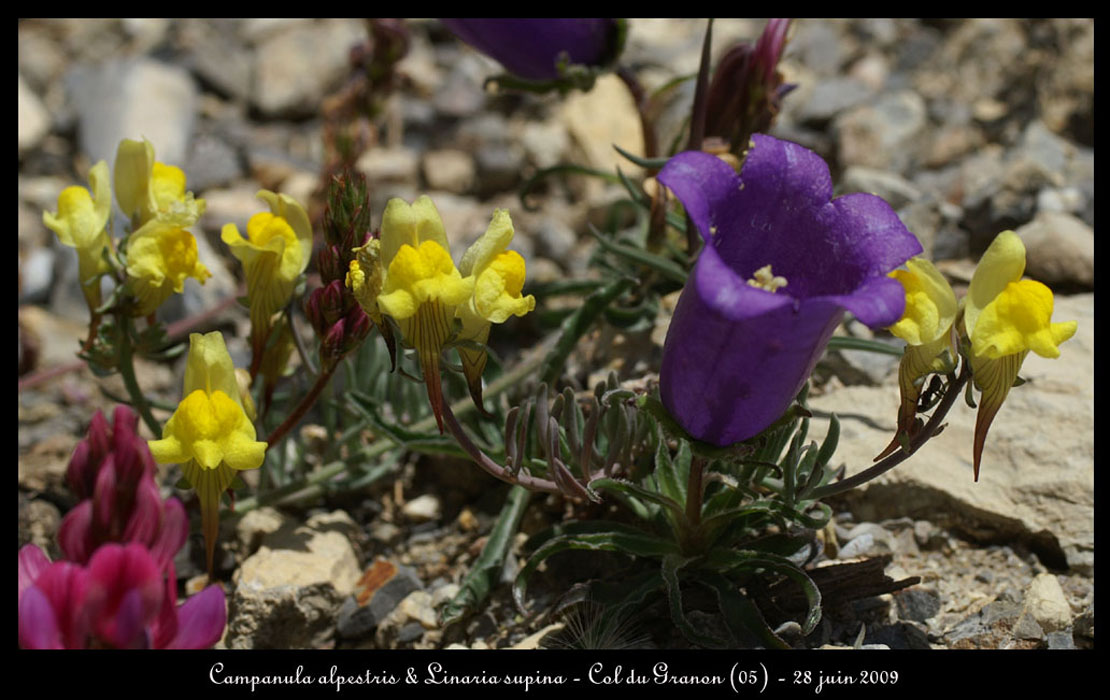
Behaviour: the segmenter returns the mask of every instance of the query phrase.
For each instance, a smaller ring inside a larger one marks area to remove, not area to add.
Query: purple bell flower
[[[610,62],[619,52],[620,34],[618,20],[613,19],[583,18],[572,19],[502,18],[479,18],[475,19],[441,19],[442,23],[459,38],[502,64],[506,70],[522,78],[535,81],[554,80],[561,77],[558,68],[560,58],[564,53],[572,65],[601,66]]]
[[[846,310],[868,326],[887,326],[899,320],[904,308],[904,289],[886,274],[923,249],[886,202],[871,194],[850,194],[831,201],[832,185],[828,167],[818,155],[794,143],[756,133],[740,174],[714,155],[689,151],[673,157],[657,176],[682,203],[706,243],[675,309],[666,340],[660,375],[661,400],[673,417],[694,437],[722,447],[755,436],[781,417],[813,370]]]

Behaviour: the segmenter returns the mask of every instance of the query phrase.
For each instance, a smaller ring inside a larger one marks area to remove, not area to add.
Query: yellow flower
[[[114,179],[116,199],[123,213],[131,219],[134,230],[155,219],[161,219],[183,229],[192,226],[204,212],[205,204],[204,199],[195,199],[191,192],[186,192],[186,178],[182,169],[155,161],[154,147],[146,138],[142,142],[125,139],[118,146],[115,164]]]
[[[140,316],[152,313],[173,293],[182,293],[186,277],[193,277],[203,284],[211,275],[205,266],[198,260],[197,243],[192,234],[174,224],[158,219],[153,219],[130,236],[127,248],[127,271],[131,291],[138,303],[135,314]]]
[[[258,468],[264,460],[267,443],[256,441],[255,429],[246,411],[235,369],[221,334],[214,332],[203,335],[196,333],[190,335],[190,347],[184,379],[183,399],[163,429],[162,439],[148,442],[154,460],[164,464],[182,463],[185,477],[197,492],[201,507],[209,570],[211,572],[218,522],[219,497],[232,483],[235,471]]]
[[[441,414],[442,394],[439,373],[439,355],[452,334],[456,307],[470,298],[474,285],[472,277],[463,278],[452,261],[442,219],[430,198],[422,196],[411,205],[396,197],[388,202],[383,216],[380,241],[381,267],[384,271],[381,292],[377,297],[377,304],[381,312],[390,316],[396,321],[406,342],[418,351],[431,404],[441,431],[443,427]]]
[[[457,346],[472,398],[479,409],[483,409],[481,377],[487,361],[485,348],[492,323],[502,323],[513,315],[522,316],[534,309],[536,300],[532,295],[522,296],[525,274],[525,261],[517,252],[506,250],[515,232],[508,210],[497,209],[494,213],[486,232],[467,249],[459,265],[460,274],[474,278],[474,292],[466,302],[458,306],[456,313],[463,325],[458,340],[469,341],[470,345],[461,344]]]
[[[108,164],[101,160],[89,171],[89,182],[92,192],[81,186],[66,187],[58,196],[57,212],[43,212],[43,223],[55,233],[63,244],[76,249],[79,263],[79,276],[83,292],[91,311],[100,306],[101,300],[99,276],[111,268],[103,258],[103,250],[110,244],[106,227],[110,216],[111,200]]]
[[[1078,322],[1053,323],[1051,319],[1054,303],[1052,291],[1039,282],[1021,279],[1025,266],[1025,248],[1019,236],[1010,230],[997,236],[980,260],[964,300],[963,324],[970,342],[970,361],[975,383],[982,393],[976,422],[974,444],[974,475],[977,482],[982,452],[990,425],[1016,379],[1023,361],[1030,350],[1046,358],[1059,357],[1059,345],[1073,336]]]
[[[891,443],[875,459],[882,459],[899,447],[899,434],[913,437],[917,404],[923,381],[928,374],[942,372],[951,366],[957,355],[952,329],[958,310],[958,305],[951,287],[930,261],[923,258],[912,258],[906,262],[907,270],[895,270],[888,275],[898,280],[905,290],[905,310],[901,319],[888,329],[891,333],[907,342],[899,369],[900,402],[897,432]]]
[[[269,330],[271,316],[287,304],[293,293],[296,282],[309,263],[313,242],[311,225],[304,207],[287,195],[262,190],[256,195],[269,205],[271,211],[256,214],[248,222],[246,240],[241,236],[234,223],[223,226],[221,237],[246,270],[248,295],[254,332],[261,334]]]

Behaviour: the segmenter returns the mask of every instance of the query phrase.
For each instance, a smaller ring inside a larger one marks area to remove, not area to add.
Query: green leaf
[[[531,492],[517,484],[510,489],[504,505],[481,553],[462,582],[460,590],[441,612],[442,625],[446,627],[460,620],[488,598],[490,592],[497,583],[506,557],[511,549],[513,540],[531,497]]]
[[[591,226],[591,233],[604,249],[620,257],[658,272],[666,278],[681,285],[685,284],[688,272],[672,260],[649,252],[641,248],[621,243],[614,242]]]
[[[677,516],[681,518],[684,514],[684,505],[665,495],[651,491],[628,481],[609,478],[600,478],[590,482],[591,489],[620,493],[656,504],[672,511]]]
[[[899,357],[904,354],[904,347],[877,340],[866,339],[847,336],[833,336],[830,340],[827,347],[831,350],[859,350]]]
[[[757,571],[762,569],[779,574],[792,580],[802,588],[807,600],[807,612],[802,625],[804,635],[811,633],[821,619],[821,594],[819,589],[805,572],[787,558],[767,552],[742,551],[717,549],[711,551],[707,557],[707,565],[711,568],[724,572],[733,571]]]
[[[620,278],[609,283],[586,298],[580,307],[563,321],[557,342],[544,360],[540,375],[541,381],[553,385],[561,374],[567,358],[581,336],[585,334],[593,322],[604,309],[634,284],[634,280],[627,278]]]
[[[659,169],[665,166],[669,162],[670,158],[666,157],[658,158],[644,158],[633,154],[627,151],[616,144],[613,144],[613,147],[618,153],[631,162],[646,169]]]
[[[754,634],[767,648],[778,649],[790,649],[788,645],[771,630],[757,606],[732,582],[722,575],[714,572],[704,572],[699,577],[699,581],[716,593],[718,604],[725,622],[734,638],[733,646],[746,646],[743,633]]]
[[[686,616],[683,607],[681,589],[678,575],[679,571],[694,559],[686,558],[678,554],[671,554],[663,557],[662,568],[662,577],[666,588],[672,621],[687,638],[694,643],[709,647],[724,647],[727,642],[714,636],[702,633],[695,629]]]
[[[556,553],[567,550],[613,551],[629,554],[636,557],[659,558],[672,553],[677,553],[677,544],[623,524],[610,521],[577,522],[573,528],[566,524],[562,529],[567,530],[566,534],[551,536],[530,556],[514,582],[513,591],[514,600],[520,609],[525,609],[524,598],[528,578],[543,561]]]

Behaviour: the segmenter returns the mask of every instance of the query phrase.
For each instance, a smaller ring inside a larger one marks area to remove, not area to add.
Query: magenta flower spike
[[[67,483],[84,500],[66,515],[59,528],[58,537],[60,547],[68,560],[86,564],[99,545],[109,542],[138,542],[152,549],[161,567],[172,558],[187,536],[187,522],[183,509],[176,499],[162,500],[154,481],[155,467],[147,443],[136,434],[138,416],[127,406],[117,406],[111,427],[98,411],[91,420],[88,437],[77,445],[67,471]]]
[[[450,31],[463,41],[502,64],[507,71],[521,78],[534,81],[556,80],[560,78],[559,63],[564,56],[570,64],[599,67],[611,62],[620,51],[620,29],[618,20],[593,18],[550,19],[528,18],[487,18],[467,19],[441,19],[441,21]]]
[[[211,585],[177,607],[175,570],[171,561],[163,566],[156,555],[137,543],[125,544],[107,544],[97,549],[87,567],[68,561],[51,563],[36,545],[25,545],[19,552],[19,645],[24,648],[165,648],[192,649],[209,648],[221,638],[226,624],[226,605],[224,593],[218,585]]]
[[[756,133],[740,174],[714,155],[689,151],[673,157],[657,176],[683,204],[705,243],[675,310],[665,343],[660,379],[661,400],[672,415],[693,437],[722,447],[755,436],[781,417],[813,370],[846,310],[868,326],[887,326],[900,319],[904,306],[904,289],[886,274],[923,249],[886,202],[871,194],[850,194],[830,201],[832,185],[828,167],[818,155],[796,144]]]

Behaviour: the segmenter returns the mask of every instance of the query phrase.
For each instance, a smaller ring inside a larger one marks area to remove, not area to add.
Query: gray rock
[[[66,76],[67,89],[79,118],[78,126],[81,146],[92,162],[106,160],[112,165],[120,141],[125,138],[136,140],[148,138],[154,146],[157,160],[180,167],[184,165],[196,111],[197,91],[190,75],[183,68],[149,59],[142,58],[130,60],[112,60],[100,65],[78,64],[69,70]]]
[[[412,568],[379,558],[361,576],[355,594],[345,598],[338,613],[337,628],[339,635],[346,638],[360,638],[366,636],[387,618],[411,593],[422,590],[423,585]]]
[[[565,156],[570,144],[570,140],[564,125],[558,122],[528,122],[523,128],[520,141],[530,162],[538,168],[548,168],[565,161]]]
[[[1020,604],[996,600],[989,603],[976,613],[969,616],[957,624],[944,635],[945,642],[952,648],[998,648],[1012,638],[1011,631],[1020,614]]]
[[[882,198],[894,209],[898,209],[921,198],[922,192],[906,179],[895,173],[862,166],[849,166],[840,179],[840,189],[842,193],[864,192],[874,194]]]
[[[1026,612],[1021,614],[1014,626],[1013,631],[1014,638],[1028,640],[1040,640],[1044,639],[1045,635],[1044,631],[1031,614]]]
[[[1069,630],[1064,630],[1048,633],[1045,637],[1048,649],[1053,650],[1059,649],[1062,650],[1074,650],[1076,647],[1073,635]]]
[[[1061,347],[1061,360],[1048,360],[1030,352],[1020,374],[1031,381],[1011,392],[992,424],[984,451],[979,482],[974,483],[971,472],[974,413],[958,402],[947,417],[947,428],[899,467],[845,495],[859,518],[873,520],[909,515],[952,525],[971,537],[998,539],[1004,537],[1023,540],[1043,558],[1079,572],[1089,571],[1093,561],[1094,458],[1093,381],[1094,355],[1094,296],[1056,296],[1054,321],[1079,320],[1077,335]],[[841,435],[835,461],[846,463],[849,476],[871,465],[873,457],[891,441],[898,402],[897,386],[849,386],[809,400],[811,408],[838,413],[841,421]],[[809,431],[820,436],[827,428],[827,420],[814,416]],[[947,523],[936,521],[943,514],[949,514]]]
[[[1050,285],[1076,285],[1087,288],[1094,288],[1094,231],[1081,220],[1069,214],[1041,210],[1032,221],[1016,231],[1026,246],[1026,274]]]
[[[377,147],[366,151],[356,163],[356,169],[365,175],[372,190],[376,185],[380,185],[399,183],[414,185],[418,182],[419,156],[411,149],[402,146],[390,148]]]
[[[513,143],[490,143],[476,153],[475,161],[477,166],[476,193],[479,197],[490,197],[507,190],[512,190],[519,184],[525,160],[523,149]]]
[[[299,24],[263,39],[255,55],[251,103],[267,116],[307,116],[315,113],[322,98],[341,81],[348,71],[348,55],[352,46],[366,39],[365,29],[359,20],[322,20],[307,24]]]
[[[1037,196],[1037,208],[1038,212],[1077,213],[1082,212],[1087,202],[1087,198],[1078,188],[1069,186],[1061,188],[1047,187],[1041,190]]]
[[[816,83],[806,102],[798,111],[797,118],[803,122],[824,123],[845,111],[861,104],[875,93],[874,89],[863,81],[853,77],[833,76]]]
[[[26,152],[36,147],[49,132],[51,127],[50,115],[40,99],[26,83],[21,73],[18,80],[17,102],[18,116],[18,151],[21,156]]]
[[[926,104],[918,93],[906,90],[884,93],[873,104],[863,105],[841,114],[834,122],[834,131],[839,141],[839,161],[843,166],[858,165],[904,173],[916,159],[917,143],[927,124]]]
[[[868,629],[865,638],[866,644],[860,648],[912,649],[926,650],[931,648],[929,644],[927,634],[914,625],[907,622],[899,622],[892,624]]]
[[[25,258],[21,256],[19,263],[20,293],[20,303],[29,303],[37,300],[41,301],[49,298],[52,287],[53,273],[55,262],[55,252],[52,247],[39,247],[30,251]]]
[[[222,94],[244,103],[250,99],[252,70],[252,53],[237,36],[238,23],[230,24],[213,20],[192,19],[183,21],[184,31],[193,41],[188,56],[188,61],[191,68],[202,81]]]
[[[243,170],[237,151],[223,139],[207,135],[200,135],[192,143],[183,168],[187,174],[189,187],[198,193],[210,188],[223,186],[243,176]]]
[[[456,149],[445,149],[426,152],[422,160],[422,169],[425,180],[431,188],[448,191],[457,194],[464,194],[473,186],[476,172],[476,168],[474,160],[468,152]]]
[[[917,586],[895,593],[894,596],[900,619],[923,622],[937,615],[941,608],[941,602],[938,594],[933,590]]]
[[[440,53],[441,61],[445,59],[449,61],[450,68],[439,89],[435,91],[432,102],[437,112],[449,117],[462,118],[477,114],[485,104],[486,98],[482,85],[486,77],[499,71],[490,70],[489,64],[469,50],[464,50],[457,53],[453,51]]]

